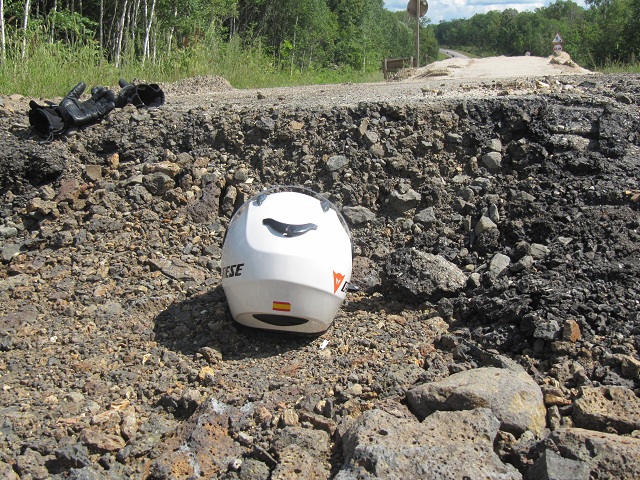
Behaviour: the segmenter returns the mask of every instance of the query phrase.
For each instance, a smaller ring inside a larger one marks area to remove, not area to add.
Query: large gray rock
[[[424,252],[414,248],[402,249],[393,252],[387,259],[386,266],[387,282],[384,288],[393,291],[413,294],[418,300],[427,300],[456,293],[464,288],[468,278],[458,267],[441,256]]]
[[[521,478],[520,474],[513,466],[502,463],[492,448],[500,423],[488,409],[482,409],[460,412],[437,412],[421,423],[413,419],[399,418],[378,409],[365,412],[349,427],[342,439],[343,451],[345,462],[335,479],[342,480],[357,478],[362,479],[450,479],[475,478],[508,480]]]
[[[495,279],[503,273],[508,270],[510,263],[510,259],[508,256],[501,253],[496,253],[492,258],[489,263],[489,268],[488,273],[491,279]]]
[[[438,382],[424,384],[407,391],[407,398],[411,406],[419,416],[425,417],[439,410],[468,410],[484,407],[489,408],[501,422],[501,429],[517,434],[529,430],[539,435],[546,426],[546,414],[541,389],[527,373],[491,367],[486,367],[456,373]]]
[[[18,480],[19,478],[18,474],[16,473],[15,472],[10,464],[3,461],[0,461],[0,477],[5,479],[6,480]]]
[[[427,207],[416,214],[413,219],[416,222],[422,223],[426,225],[433,224],[437,219],[434,208],[432,207]]]
[[[586,462],[590,468],[590,478],[625,480],[634,480],[640,478],[640,439],[636,438],[611,434],[578,428],[564,428],[555,430],[548,437],[557,447],[560,454],[564,457]]]
[[[530,469],[527,471],[526,480],[588,480],[590,472],[589,466],[586,462],[582,461],[565,458],[559,455],[552,450],[546,450]]]
[[[327,168],[330,172],[334,172],[342,169],[349,165],[349,161],[348,158],[342,155],[331,156],[327,161]]]
[[[330,455],[330,441],[328,433],[321,430],[298,427],[286,427],[278,432],[272,446],[276,452],[279,462],[271,476],[272,480],[280,479],[311,478],[330,478],[330,466],[327,460]]]
[[[640,428],[640,400],[633,391],[624,387],[606,386],[604,387],[583,387],[580,391],[580,397],[575,400],[572,415],[575,426],[595,430],[606,430],[609,426],[619,433],[629,433]]]
[[[175,187],[175,182],[171,177],[164,173],[157,171],[144,176],[143,179],[143,184],[147,190],[151,193],[155,195],[162,195]]]
[[[343,215],[347,218],[352,225],[359,225],[374,221],[376,217],[375,213],[363,206],[356,206],[354,207],[345,207],[342,211]]]
[[[501,168],[502,159],[502,155],[498,152],[492,151],[482,156],[482,163],[486,166],[489,171],[495,172]]]
[[[161,478],[186,478],[200,474],[208,477],[212,477],[226,472],[229,464],[242,456],[244,449],[232,439],[229,433],[229,425],[232,420],[241,417],[240,409],[211,398],[202,404],[176,434],[165,441],[161,453],[151,466],[151,470],[154,475]]]
[[[403,213],[413,208],[415,208],[420,204],[421,200],[421,194],[412,189],[409,189],[405,192],[399,192],[395,190],[391,192],[389,199],[390,204],[398,213]]]
[[[474,232],[479,235],[486,232],[492,231],[497,229],[497,225],[487,216],[481,216],[474,228]]]

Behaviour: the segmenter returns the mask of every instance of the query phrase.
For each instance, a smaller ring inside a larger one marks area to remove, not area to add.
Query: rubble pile
[[[24,98],[13,96],[0,99],[0,254],[0,475],[8,479],[338,478],[640,478],[640,183],[640,76],[589,76],[558,79],[548,91],[468,97],[469,87],[437,101],[419,91],[415,101],[375,101],[299,106],[262,92],[245,103],[207,102],[186,106],[175,96],[156,111],[126,107],[95,124],[44,144],[28,128]],[[226,226],[235,210],[252,195],[271,185],[300,184],[326,196],[342,210],[353,236],[355,293],[351,293],[331,328],[321,336],[303,337],[245,329],[232,321],[220,283],[220,252]]]

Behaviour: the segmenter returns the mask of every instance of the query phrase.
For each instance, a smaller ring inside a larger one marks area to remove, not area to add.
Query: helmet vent
[[[285,237],[296,237],[304,234],[312,230],[317,230],[317,225],[313,223],[309,223],[297,225],[284,223],[271,218],[266,218],[261,222],[272,229],[276,232]]]

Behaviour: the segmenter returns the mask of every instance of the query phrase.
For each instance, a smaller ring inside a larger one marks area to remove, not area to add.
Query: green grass
[[[168,83],[194,76],[221,76],[238,89],[316,84],[378,82],[383,80],[382,71],[376,70],[363,72],[346,67],[339,67],[328,69],[308,69],[304,70],[273,67],[272,58],[266,55],[261,45],[245,45],[239,39],[226,43],[213,38],[189,48],[176,49],[170,54],[143,62],[131,52],[125,52],[118,69],[113,62],[108,62],[99,48],[90,42],[73,48],[61,43],[50,43],[35,35],[28,44],[28,51],[23,60],[20,54],[20,45],[9,45],[8,52],[12,52],[0,65],[0,94],[7,95],[16,93],[31,97],[53,99],[64,95],[80,81],[85,81],[89,88],[100,85],[116,88],[119,78],[158,83]],[[606,73],[640,73],[640,63],[633,58],[628,64],[611,63],[597,70]],[[473,58],[487,55],[470,48],[450,47]],[[440,53],[438,60],[448,58]]]
[[[168,83],[194,76],[221,76],[236,88],[261,88],[310,84],[383,81],[382,72],[360,72],[346,68],[293,71],[275,68],[259,46],[245,46],[239,40],[228,43],[212,42],[185,49],[176,49],[169,55],[142,62],[129,52],[124,53],[120,68],[116,68],[113,63],[107,62],[99,49],[91,45],[80,46],[73,49],[60,43],[51,43],[33,41],[24,60],[17,54],[10,56],[0,64],[0,94],[7,95],[17,93],[27,96],[51,99],[64,95],[80,81],[85,81],[89,88],[98,85],[115,87],[120,77],[130,81],[134,79],[157,83]]]
[[[636,62],[634,63],[625,64],[619,63],[609,63],[602,67],[597,69],[600,73],[626,73],[635,74],[640,73],[640,62]]]
[[[0,66],[0,93],[5,94],[17,93],[28,96],[41,97],[53,97],[66,94],[69,89],[82,80],[91,86],[106,84],[105,80],[115,76],[112,68],[95,50],[88,47],[82,47],[73,52],[61,44],[53,43],[30,48],[28,53],[23,60],[18,52],[13,58],[9,56]]]

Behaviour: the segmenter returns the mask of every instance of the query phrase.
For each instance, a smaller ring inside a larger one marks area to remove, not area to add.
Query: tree
[[[151,28],[155,13],[156,0],[152,0],[152,3],[150,12],[147,12],[147,0],[144,0],[144,17],[146,21],[146,25],[144,38],[143,49],[143,61],[149,57],[149,48],[150,34]]]
[[[127,16],[128,8],[128,0],[124,0],[121,12],[120,19],[116,33],[117,39],[115,45],[114,53],[115,63],[116,68],[120,67],[123,45],[123,41],[125,25],[125,20]]]
[[[450,22],[443,22],[434,28],[436,37],[441,43],[451,46],[463,46],[483,55],[491,54],[520,55],[527,51],[542,56],[551,54],[552,40],[557,32],[561,32],[565,41],[563,48],[582,59],[590,55],[593,49],[589,39],[593,40],[594,31],[590,29],[590,17],[585,10],[574,2],[569,0],[558,0],[547,7],[539,8],[534,12],[518,12],[513,9],[507,9],[502,12],[492,11],[485,14],[476,14],[470,19],[454,20]],[[601,0],[608,10],[617,2],[627,2],[632,0]]]
[[[27,38],[27,31],[29,15],[30,7],[30,0],[25,0],[24,12],[22,25],[23,35],[22,47],[21,56],[24,61],[26,56]]]
[[[4,9],[4,0],[0,0],[0,63],[4,63],[6,59],[6,36],[5,32]]]
[[[629,4],[629,11],[628,20],[623,32],[626,45],[629,56],[629,60],[636,62],[640,55],[640,0],[631,0]]]

